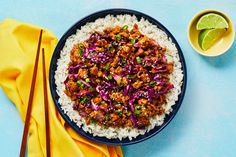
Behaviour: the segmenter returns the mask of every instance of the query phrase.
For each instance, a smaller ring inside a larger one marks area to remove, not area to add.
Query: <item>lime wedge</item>
[[[204,30],[200,32],[199,37],[199,44],[202,49],[205,50],[209,49],[216,41],[222,37],[222,36],[226,31],[226,29],[206,29],[208,30]]]
[[[218,14],[213,13],[209,13],[207,14],[202,16],[198,21],[196,27],[197,30],[210,29],[216,28],[217,29],[222,29],[227,28],[229,27],[228,23],[225,18]]]

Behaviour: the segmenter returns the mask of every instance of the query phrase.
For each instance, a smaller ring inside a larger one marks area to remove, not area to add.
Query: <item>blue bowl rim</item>
[[[117,145],[122,146],[134,144],[141,142],[150,138],[157,134],[165,128],[171,121],[177,113],[182,103],[185,94],[187,83],[187,72],[185,60],[181,49],[178,43],[172,34],[159,22],[150,16],[145,14],[138,11],[128,9],[118,8],[112,8],[114,9],[109,9],[98,11],[87,16],[83,18],[77,22],[70,28],[66,31],[59,41],[55,49],[51,60],[49,72],[49,79],[51,95],[55,105],[60,114],[63,118],[76,132],[90,140],[100,143],[114,146]],[[73,34],[75,34],[77,29],[89,22],[95,21],[96,19],[104,17],[109,14],[114,15],[126,14],[135,15],[139,19],[142,17],[146,19],[150,22],[155,25],[160,29],[164,31],[171,39],[177,48],[181,63],[184,77],[181,89],[181,92],[178,97],[178,100],[174,106],[173,104],[173,109],[170,114],[165,116],[164,122],[161,126],[157,126],[148,132],[143,135],[140,135],[135,138],[131,140],[127,138],[121,140],[117,139],[109,139],[105,137],[98,137],[86,132],[81,128],[76,125],[63,111],[60,106],[58,102],[59,97],[56,92],[55,78],[54,77],[57,66],[57,60],[60,56],[60,53],[65,43],[67,38]]]

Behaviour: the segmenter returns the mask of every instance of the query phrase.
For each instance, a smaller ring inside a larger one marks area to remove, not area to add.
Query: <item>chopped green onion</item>
[[[82,82],[78,80],[77,83],[80,87],[84,87],[84,84]]]
[[[118,84],[120,85],[118,86],[123,86],[124,85],[122,81],[122,79]]]
[[[154,87],[156,85],[156,81],[151,81],[150,84],[150,86]]]
[[[87,78],[84,80],[88,83],[91,81],[89,80],[91,79]]]
[[[80,43],[79,46],[80,49],[83,49],[84,47],[82,43]]]
[[[93,124],[97,124],[97,122],[93,119],[91,119],[91,123]]]
[[[131,116],[131,114],[133,113],[129,112],[128,111],[127,116]]]
[[[135,114],[140,114],[141,112],[141,107],[139,106],[135,106]]]
[[[106,102],[105,101],[101,101],[101,104],[106,104]]]
[[[78,52],[80,56],[83,56],[84,52],[83,50],[79,49]]]
[[[104,129],[108,129],[110,127],[106,125],[105,124]]]
[[[91,88],[93,87],[89,88],[89,91],[94,91],[95,89],[96,88]]]
[[[83,104],[88,102],[89,100],[89,98],[85,96],[85,97],[82,98],[81,103]]]
[[[119,34],[117,34],[116,37],[117,40],[120,40],[121,39],[121,35]]]
[[[136,42],[136,40],[135,39],[131,39],[130,43],[133,44],[137,43]]]
[[[108,71],[110,66],[107,62],[105,69]]]
[[[121,116],[123,114],[121,110],[115,110],[115,112],[119,115],[117,116]]]
[[[113,76],[112,78],[112,75],[108,75],[108,80],[112,80]]]
[[[124,25],[122,29],[127,30],[128,29],[128,25]]]
[[[135,75],[129,75],[126,77],[130,79],[135,77]]]
[[[135,114],[139,115],[140,113],[141,115],[141,110],[135,110]]]
[[[136,57],[136,60],[138,64],[141,64],[142,62],[140,57],[138,57],[140,56]]]
[[[126,59],[124,58],[123,57],[121,61],[123,61],[121,62],[125,64],[126,63]]]
[[[109,45],[108,48],[108,50],[113,50],[114,49],[112,45]]]
[[[116,87],[115,86],[113,90],[115,91],[113,92],[118,92],[118,88]]]
[[[116,113],[120,113],[122,111],[118,110],[115,110]]]
[[[135,109],[140,110],[141,108],[141,106],[135,106]]]
[[[105,118],[107,122],[110,118],[110,115],[108,114],[107,115],[106,113]]]

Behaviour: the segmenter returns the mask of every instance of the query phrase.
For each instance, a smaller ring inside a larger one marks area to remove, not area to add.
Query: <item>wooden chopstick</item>
[[[48,97],[47,88],[46,69],[45,56],[44,47],[42,50],[42,54],[43,70],[43,77],[44,93],[44,101],[45,117],[46,133],[46,150],[47,156],[45,157],[49,157],[51,156],[50,153],[50,133],[49,118],[48,103]]]
[[[25,157],[25,153],[27,141],[28,133],[29,129],[30,119],[32,108],[33,99],[35,86],[37,73],[39,57],[40,53],[40,49],[42,37],[43,30],[41,28],[40,33],[39,39],[38,43],[37,52],[35,60],[33,75],[31,83],[30,95],[29,96],[27,112],[26,116],[24,129],[23,134],[21,146],[20,153],[20,157]]]

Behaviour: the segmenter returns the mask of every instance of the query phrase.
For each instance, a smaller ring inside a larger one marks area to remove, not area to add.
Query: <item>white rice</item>
[[[167,62],[174,62],[174,68],[173,72],[170,76],[170,82],[173,83],[175,88],[170,91],[167,95],[167,103],[163,105],[166,114],[168,114],[172,111],[172,107],[178,99],[178,95],[180,94],[183,77],[183,73],[181,69],[181,64],[179,60],[178,52],[175,45],[167,35],[167,34],[152,24],[147,20],[142,18],[139,22],[135,16],[127,15],[120,15],[116,16],[108,15],[104,18],[100,18],[93,22],[88,23],[77,30],[76,34],[70,36],[66,41],[65,45],[61,51],[60,57],[57,62],[57,69],[55,73],[55,77],[57,89],[57,92],[59,96],[59,103],[64,113],[68,115],[73,122],[74,122],[85,131],[90,133],[94,136],[107,137],[105,138],[112,139],[117,138],[121,140],[127,137],[131,140],[139,135],[142,135],[154,128],[155,126],[159,126],[163,124],[165,116],[165,113],[161,116],[156,116],[150,119],[151,125],[147,128],[145,130],[141,130],[134,128],[129,127],[125,128],[114,128],[110,127],[106,129],[98,125],[92,124],[86,125],[85,120],[79,115],[77,111],[73,110],[73,102],[64,92],[65,88],[64,81],[66,78],[68,73],[67,68],[70,61],[70,52],[73,46],[73,45],[88,39],[91,34],[95,31],[102,31],[108,27],[121,26],[128,25],[128,29],[132,29],[134,24],[138,24],[140,32],[145,35],[153,39],[158,42],[161,46],[166,48]]]

